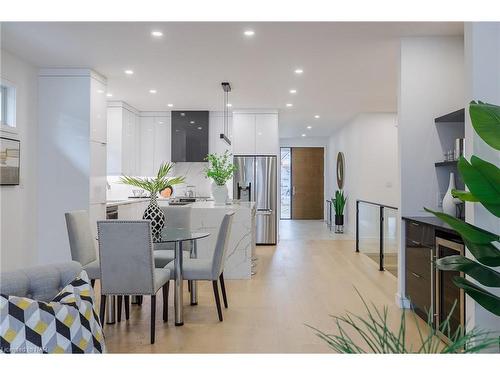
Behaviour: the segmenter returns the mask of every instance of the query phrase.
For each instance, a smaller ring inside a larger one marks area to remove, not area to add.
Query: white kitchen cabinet
[[[79,210],[88,211],[91,219],[91,227],[95,228],[95,220],[105,218],[107,137],[106,133],[106,78],[89,69],[67,68],[40,69],[38,77],[38,127],[42,130],[38,134],[38,209],[37,243],[39,247],[40,261],[44,263],[60,262],[71,258],[66,227],[64,223],[64,213]]]
[[[155,169],[154,163],[154,159],[155,133],[155,124],[154,117],[141,117],[140,120],[140,163],[139,174],[142,176],[153,176]]]
[[[107,117],[108,121],[107,128],[108,158],[108,166],[107,171],[108,175],[136,175],[140,174],[140,157],[139,153],[140,145],[140,127],[138,114],[129,106],[122,102],[112,102],[107,109]]]
[[[267,112],[263,113],[255,112],[241,112],[233,111],[232,132],[232,150],[234,155],[277,155],[279,152],[279,143],[278,112]]]
[[[105,96],[106,88],[106,84],[97,80],[92,80],[90,83],[91,96],[90,94],[90,106],[91,108],[90,113],[91,117],[90,126],[90,140],[97,142],[106,143],[107,139],[107,110]]]
[[[234,155],[250,155],[255,154],[256,148],[256,129],[255,114],[251,113],[237,113],[233,112],[233,128],[232,149]]]
[[[156,173],[162,163],[171,161],[171,118],[166,116],[159,116],[154,118],[154,127],[155,131],[154,140],[154,157],[153,172]]]
[[[89,192],[90,196],[90,204],[106,202],[106,164],[107,152],[105,143],[90,141],[90,188]]]
[[[258,155],[274,155],[278,154],[279,150],[279,141],[278,118],[278,114],[257,114],[255,117],[255,131],[256,133],[255,140],[256,145],[255,152]]]

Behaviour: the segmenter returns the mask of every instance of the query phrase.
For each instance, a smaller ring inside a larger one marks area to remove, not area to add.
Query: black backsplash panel
[[[208,154],[209,140],[209,111],[172,111],[172,149],[171,160],[174,162],[203,162]]]

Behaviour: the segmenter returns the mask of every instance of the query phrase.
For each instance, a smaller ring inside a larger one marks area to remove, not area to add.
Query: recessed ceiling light
[[[190,124],[195,124],[195,121],[190,121]]]
[[[297,90],[296,89],[292,89],[288,91],[292,94],[296,94],[297,92]]]
[[[303,73],[303,69],[299,68],[295,69],[295,74],[302,74]]]
[[[227,103],[226,107],[227,106],[228,107],[232,107],[232,104],[231,103]]]
[[[123,72],[128,75],[132,75],[134,74],[133,70],[128,69]]]
[[[291,107],[294,105],[292,103],[288,103],[287,102],[286,107]]]
[[[306,134],[302,134],[302,137],[306,137]]]
[[[196,128],[199,130],[200,130],[204,129],[201,127]]]
[[[111,93],[107,93],[106,95],[107,97],[111,97],[114,95]]]
[[[255,32],[252,30],[245,30],[244,33],[245,36],[250,37],[255,35]]]
[[[319,119],[320,117],[320,115],[315,115],[314,118]]]
[[[164,34],[160,31],[152,31],[151,34],[153,37],[162,37],[163,35]]]
[[[104,90],[100,89],[96,91],[101,94],[104,93]]]
[[[154,94],[158,93],[157,92],[157,90],[155,89],[151,89],[150,88],[149,93]]]
[[[169,107],[173,107],[173,104],[169,103],[166,105]]]
[[[312,126],[308,125],[310,126],[307,126],[307,129],[312,129]]]

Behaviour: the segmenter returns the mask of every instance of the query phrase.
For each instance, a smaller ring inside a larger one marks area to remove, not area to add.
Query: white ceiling
[[[2,48],[40,67],[91,67],[108,78],[108,91],[114,94],[112,100],[123,100],[140,110],[168,110],[167,103],[173,103],[176,109],[199,109],[222,110],[222,90],[219,82],[229,81],[233,88],[229,100],[234,108],[278,108],[280,112],[280,137],[300,136],[303,132],[310,136],[325,136],[360,112],[396,111],[398,70],[399,38],[407,36],[463,35],[463,23],[297,23],[283,22],[261,23],[110,23],[93,23],[2,23]],[[164,34],[161,39],[153,39],[150,34],[152,30],[161,30]],[[243,36],[243,30],[254,29],[255,35],[250,38]],[[124,69],[133,69],[134,76],[124,75]],[[305,72],[299,76],[293,73],[298,66]],[[290,88],[299,91],[294,95],[289,93]],[[157,89],[157,94],[150,94],[149,89]],[[293,108],[287,108],[285,103],[293,103]],[[313,119],[315,114],[321,115],[320,119]],[[311,130],[306,129],[307,124],[313,126]]]

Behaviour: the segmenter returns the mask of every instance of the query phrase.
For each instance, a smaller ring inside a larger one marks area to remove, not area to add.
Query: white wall
[[[444,186],[446,182],[441,181],[441,186],[434,163],[444,159],[443,153],[449,146],[441,146],[439,133],[442,129],[435,125],[434,118],[462,108],[464,104],[464,60],[463,39],[459,37],[427,37],[425,38],[403,38],[401,42],[400,82],[398,104],[399,141],[401,184],[401,213],[405,216],[428,216],[423,207],[437,208],[440,200],[440,190],[445,192]]]
[[[356,204],[357,199],[365,200],[397,207],[399,202],[398,163],[396,113],[364,113],[357,116],[332,134],[329,139],[328,150],[328,172],[326,176],[328,182],[327,197],[332,197],[337,189],[336,170],[337,152],[343,152],[345,157],[345,180],[344,191],[347,196],[347,205],[345,215],[346,233],[355,236]]]
[[[28,64],[4,50],[1,50],[1,58],[0,75],[14,84],[17,89],[17,111],[16,115],[17,133],[14,137],[10,134],[3,133],[0,135],[20,139],[21,143],[20,180],[20,186],[0,186],[0,221],[1,233],[0,237],[1,271],[13,269],[38,264],[36,235],[37,221],[37,175],[36,171],[37,139],[38,130],[37,121],[37,70],[32,66]]]
[[[471,100],[479,100],[500,105],[500,23],[468,23],[465,28],[466,95],[464,104],[466,107]],[[489,146],[478,136],[474,132],[471,125],[470,116],[466,115],[466,153],[468,158],[474,154],[500,167],[500,153]],[[466,303],[466,318],[470,327],[476,327],[486,330],[500,331],[500,318],[488,312],[467,296]],[[468,204],[466,211],[466,217],[467,221],[495,233],[500,233],[500,219],[489,213],[479,204],[472,205]],[[500,296],[500,288],[489,288],[490,292]],[[472,257],[470,252],[467,256]]]
[[[444,159],[443,152],[449,146],[441,144],[440,133],[442,129],[434,123],[435,118],[464,107],[465,89],[464,46],[462,37],[421,37],[401,39],[398,108],[398,142],[400,166],[400,216],[430,216],[422,207],[438,209],[440,198],[448,179],[442,171],[438,173],[434,163]],[[398,291],[396,298],[397,304],[408,306],[408,301],[404,299],[405,291],[405,240],[404,231],[401,231],[398,262]]]

